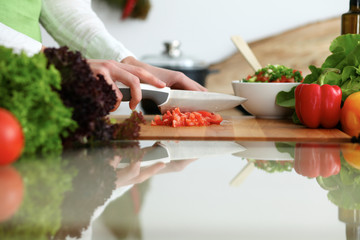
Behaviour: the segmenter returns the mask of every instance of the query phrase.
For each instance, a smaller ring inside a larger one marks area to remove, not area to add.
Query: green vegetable
[[[65,105],[70,108],[74,109],[72,117],[77,123],[79,127],[76,130],[67,140],[72,141],[86,142],[91,139],[100,140],[111,140],[113,133],[112,127],[105,118],[114,107],[116,102],[116,96],[111,86],[107,83],[102,75],[94,76],[88,64],[79,52],[70,52],[66,46],[61,48],[47,48],[44,53],[48,60],[49,64],[53,64],[58,70],[62,76],[60,95]]]
[[[138,139],[140,127],[139,123],[144,122],[142,114],[134,112],[130,118],[124,123],[111,123],[107,116],[116,103],[116,96],[111,86],[107,83],[102,75],[94,76],[88,64],[79,52],[69,52],[67,47],[46,49],[44,54],[40,53],[31,57],[21,54],[13,54],[11,49],[0,46],[0,107],[7,109],[14,114],[21,124],[25,137],[25,144],[24,155],[33,154],[38,152],[47,153],[61,153],[64,144],[71,144],[75,142],[85,143],[96,140],[107,141],[116,139]]]
[[[254,75],[250,76],[249,76],[245,79],[242,80],[245,82],[301,82],[303,79],[302,75],[300,71],[294,70],[291,68],[286,67],[282,65],[269,65],[256,71]]]
[[[134,140],[139,138],[140,126],[141,125],[138,124],[145,123],[145,120],[141,112],[139,113],[135,111],[133,111],[129,118],[126,119],[121,123],[116,124],[115,127],[114,138],[120,140],[118,139],[129,140]]]
[[[47,61],[43,54],[37,54],[32,57],[29,57],[23,53],[21,54],[14,54],[11,49],[0,46],[0,107],[7,109],[13,113],[20,122],[25,136],[25,148],[23,154],[32,154],[36,152],[61,152],[62,148],[62,142],[61,137],[66,136],[76,127],[76,123],[71,119],[72,112],[70,108],[65,107],[58,93],[52,89],[60,90],[60,76],[57,70],[51,66],[47,67]]]
[[[102,75],[94,76],[87,62],[82,56],[80,52],[75,52],[69,51],[67,47],[59,48],[46,48],[45,54],[50,64],[54,64],[61,74],[62,78],[61,89],[59,93],[65,105],[74,109],[72,117],[78,124],[76,131],[65,140],[66,143],[77,142],[87,143],[98,140],[105,141],[124,139],[130,140],[138,138],[140,129],[139,123],[145,123],[141,113],[133,112],[130,118],[126,119],[124,123],[113,123],[109,120],[108,115],[115,105],[116,101],[116,95],[111,85],[108,84]]]
[[[332,54],[328,56],[320,68],[313,66],[314,65],[309,66],[311,73],[305,77],[304,82],[309,84],[314,83],[334,85],[340,86],[342,93],[342,102],[352,93],[360,91],[360,35],[356,34],[345,34],[347,35],[342,35],[333,40],[329,48]],[[276,104],[285,107],[295,109],[295,103],[294,88],[288,92],[281,91],[276,98]],[[299,122],[295,112],[293,118],[293,122]]]

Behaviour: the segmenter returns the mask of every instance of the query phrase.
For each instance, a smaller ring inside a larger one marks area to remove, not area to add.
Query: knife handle
[[[141,83],[140,85],[143,99],[150,99],[154,101],[157,105],[159,105],[166,102],[170,93],[170,89],[169,87],[159,88],[156,87],[148,84]],[[123,96],[122,102],[123,101],[130,101],[131,97],[131,92],[129,87],[120,82],[116,82],[116,84]]]

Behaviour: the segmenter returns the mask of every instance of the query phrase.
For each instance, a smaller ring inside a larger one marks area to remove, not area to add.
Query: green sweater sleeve
[[[40,42],[41,40],[40,24],[39,22],[41,7],[41,0],[7,0],[5,1],[0,1],[0,22],[9,27],[15,29],[15,30],[24,34]]]

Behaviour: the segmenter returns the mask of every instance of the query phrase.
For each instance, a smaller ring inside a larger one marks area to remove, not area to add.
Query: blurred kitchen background
[[[177,39],[181,42],[181,50],[183,54],[192,58],[204,61],[216,70],[220,67],[226,68],[223,64],[230,60],[237,51],[230,38],[233,35],[241,35],[248,43],[255,43],[274,36],[279,36],[294,29],[331,19],[339,19],[342,13],[348,11],[349,5],[349,0],[304,0],[300,1],[290,0],[256,0],[252,1],[236,0],[225,0],[221,1],[209,0],[150,0],[151,7],[145,19],[131,18],[121,19],[121,10],[110,6],[107,0],[92,0],[93,9],[103,21],[111,34],[120,41],[140,59],[147,55],[160,55],[164,50],[164,42]],[[230,83],[232,79],[226,79],[226,84],[211,84],[228,77],[217,74],[213,74],[215,78],[211,80],[207,79],[210,90],[217,89],[222,92],[230,93],[231,89]],[[42,29],[43,35],[44,46],[58,46],[54,40]],[[340,21],[331,21],[331,34],[340,34]],[[268,64],[256,50],[256,45],[251,46],[262,64]],[[314,34],[313,38],[317,38],[318,30],[315,25],[308,34]],[[274,45],[277,49],[287,47],[287,42],[278,43],[282,45]],[[331,40],[322,38],[327,49]],[[284,61],[273,63],[287,65],[283,56]],[[300,59],[305,65],[314,64]],[[296,40],[301,41],[302,37],[300,32]],[[237,56],[238,64],[243,64],[242,60]],[[230,77],[238,76],[240,73],[233,73]],[[291,55],[291,44],[287,53]],[[302,49],[293,49],[294,52],[298,52]],[[304,40],[301,44],[309,44]],[[218,85],[227,86],[222,89]],[[273,46],[268,44],[268,49]],[[316,44],[312,48],[317,49]],[[245,75],[250,73],[245,71]],[[291,40],[289,44],[295,41]]]

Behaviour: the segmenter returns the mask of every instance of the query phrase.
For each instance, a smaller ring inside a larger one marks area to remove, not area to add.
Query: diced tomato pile
[[[214,124],[218,125],[223,121],[222,117],[218,114],[213,113],[205,111],[187,112],[182,113],[179,108],[175,108],[175,109],[168,111],[162,116],[156,115],[154,119],[151,123],[152,126],[157,126],[162,125],[174,127],[189,126],[208,126]]]

